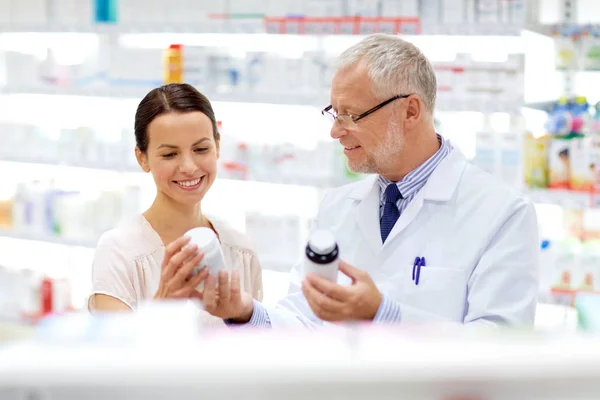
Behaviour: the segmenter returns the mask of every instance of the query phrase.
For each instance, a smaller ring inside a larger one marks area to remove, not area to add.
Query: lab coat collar
[[[378,175],[372,175],[361,182],[350,192],[349,197],[359,201],[356,211],[356,220],[365,240],[376,256],[384,247],[389,246],[393,239],[401,232],[415,219],[422,207],[424,200],[431,200],[445,202],[451,199],[457,187],[467,161],[463,155],[456,147],[438,166],[431,175],[423,189],[416,195],[402,214],[383,245],[380,237],[379,194]]]
[[[423,200],[444,201],[449,201],[452,197],[457,187],[467,162],[466,158],[460,150],[455,147],[439,165],[431,175],[423,189]],[[359,182],[354,189],[349,194],[350,198],[361,201],[364,200],[374,191],[378,192],[379,188],[377,184],[378,176],[374,174]]]

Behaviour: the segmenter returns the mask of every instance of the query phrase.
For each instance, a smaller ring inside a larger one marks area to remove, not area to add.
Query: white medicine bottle
[[[218,276],[219,271],[228,269],[226,265],[220,243],[214,231],[211,229],[203,227],[198,228],[194,228],[185,233],[185,236],[190,237],[190,243],[198,245],[198,249],[205,253],[203,258],[193,269],[192,275],[197,275],[204,267],[208,267],[210,275]]]
[[[339,258],[339,248],[334,236],[330,231],[324,230],[317,230],[312,233],[308,240],[305,251],[305,258],[303,266],[305,276],[310,273],[313,273],[332,282],[337,282]]]

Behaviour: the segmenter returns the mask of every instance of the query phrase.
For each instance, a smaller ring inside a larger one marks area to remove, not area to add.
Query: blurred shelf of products
[[[155,0],[150,3],[138,0],[80,0],[76,2],[69,0],[2,0],[2,13],[0,17],[0,24],[13,31],[43,30],[43,26],[59,29],[93,31],[96,24],[112,26],[128,31],[176,31],[182,26],[198,24],[194,31],[205,30],[199,24],[216,20],[238,22],[231,25],[229,32],[257,33],[261,32],[303,34],[364,34],[380,31],[392,33],[417,34],[421,33],[438,34],[445,32],[464,34],[473,33],[474,29],[465,27],[464,24],[475,25],[475,31],[490,34],[517,34],[527,21],[527,3],[523,0],[507,0],[472,2],[452,0],[405,0],[401,2],[394,0],[327,0],[315,1],[293,0],[276,1],[272,0],[221,0],[209,1],[173,0]]]
[[[58,57],[59,48],[50,44],[39,49],[45,56],[14,50],[4,51],[6,85],[0,85],[0,94],[29,95],[42,94],[100,97],[116,99],[139,99],[151,89],[164,83],[185,82],[194,85],[213,102],[226,102],[300,105],[322,108],[327,105],[329,87],[334,67],[334,55],[323,51],[302,51],[295,55],[282,55],[265,51],[234,51],[220,46],[168,45],[164,48],[135,48],[101,42],[90,43],[77,63],[70,59],[68,65]],[[524,54],[507,54],[507,59],[502,61],[480,61],[467,54],[457,53],[452,61],[433,61],[438,77],[437,111],[477,111],[485,113],[500,112],[516,115],[524,104]]]
[[[302,244],[325,189],[363,178],[347,170],[339,144],[329,138],[329,128],[319,111],[328,104],[335,57],[364,34],[375,32],[400,34],[417,44],[432,61],[438,78],[437,118],[439,132],[450,138],[472,162],[533,199],[539,211],[542,265],[539,326],[591,326],[589,298],[600,292],[600,200],[598,196],[600,115],[596,90],[600,28],[584,19],[599,10],[578,8],[578,22],[570,25],[537,14],[561,13],[561,1],[379,0],[215,0],[0,0],[0,155],[0,266],[0,319],[35,322],[40,315],[84,309],[94,248],[100,234],[147,208],[155,191],[149,176],[141,173],[134,156],[133,116],[140,99],[153,88],[167,82],[192,83],[213,102],[222,137],[218,178],[203,204],[204,211],[224,219],[253,238],[265,273],[265,292],[273,303],[287,288],[283,277],[302,254]],[[547,111],[544,128],[535,125],[532,109]],[[244,203],[236,202],[230,193],[244,193]],[[557,101],[542,101],[564,93],[566,97]],[[528,35],[527,29],[544,35]]]

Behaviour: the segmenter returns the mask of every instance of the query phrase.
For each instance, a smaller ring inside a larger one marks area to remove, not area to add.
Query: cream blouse
[[[94,294],[104,294],[120,300],[134,310],[141,301],[153,298],[159,286],[161,267],[165,252],[165,247],[160,237],[143,215],[139,215],[126,223],[103,234],[98,242],[92,266],[92,292],[88,304],[90,311],[94,309]],[[242,289],[258,300],[262,300],[262,271],[256,254],[247,236],[216,220],[210,220],[218,234],[226,263],[230,270],[237,269],[240,275]]]

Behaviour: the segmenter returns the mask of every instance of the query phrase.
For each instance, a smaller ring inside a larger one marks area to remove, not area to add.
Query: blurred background
[[[0,320],[34,320],[45,313],[84,309],[91,284],[91,260],[100,234],[148,207],[156,194],[151,177],[141,172],[134,158],[133,118],[137,104],[149,90],[166,82],[183,81],[194,85],[213,102],[222,136],[219,178],[203,203],[203,209],[253,237],[264,270],[265,302],[272,305],[287,292],[288,270],[299,260],[308,229],[324,189],[362,178],[347,170],[339,145],[329,137],[329,124],[319,111],[328,104],[333,59],[345,49],[372,31],[397,34],[419,46],[435,66],[439,83],[436,116],[437,129],[464,152],[469,160],[532,197],[536,201],[540,225],[542,268],[538,329],[582,329],[600,307],[576,299],[600,292],[600,82],[600,1],[594,0],[7,0],[0,0]],[[43,303],[43,290],[53,290],[53,304]],[[240,203],[230,193],[245,193]]]

